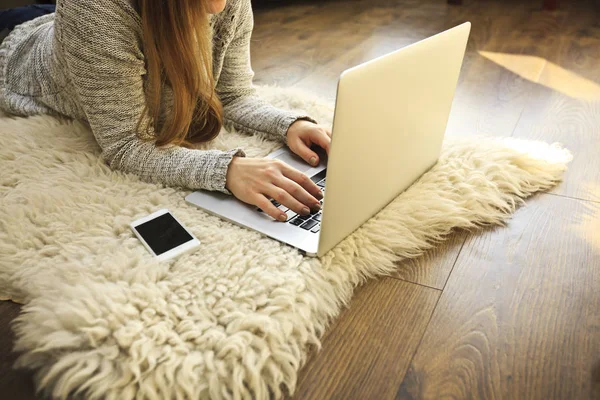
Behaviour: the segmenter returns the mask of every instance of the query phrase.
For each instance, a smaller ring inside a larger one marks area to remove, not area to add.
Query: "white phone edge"
[[[129,224],[133,232],[149,252],[159,261],[163,261],[171,259],[193,250],[200,246],[200,242],[185,226],[176,216],[167,209],[161,209],[134,221]],[[152,249],[135,228],[135,227],[158,217],[168,212],[193,239],[180,245],[160,255],[156,255]]]

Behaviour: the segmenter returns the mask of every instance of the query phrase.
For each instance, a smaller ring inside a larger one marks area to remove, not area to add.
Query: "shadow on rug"
[[[455,230],[502,224],[530,194],[553,187],[561,178],[571,155],[558,145],[527,141],[476,137],[446,140],[438,165],[320,260],[302,257],[297,250],[204,213],[183,200],[190,191],[143,182],[135,176],[112,171],[99,159],[99,149],[91,133],[81,124],[42,116],[25,119],[0,118],[0,174],[0,297],[26,304],[15,325],[16,349],[22,353],[16,366],[34,370],[37,389],[55,398],[161,399],[174,398],[255,398],[282,397],[282,389],[294,393],[298,370],[304,364],[309,347],[320,347],[320,338],[328,324],[350,300],[354,288],[367,279],[392,273],[399,259],[417,257]],[[171,210],[203,243],[198,251],[167,263],[155,262],[127,226],[133,220],[163,207]],[[332,106],[301,91],[260,87],[263,96],[279,107],[306,111],[322,123],[331,123]],[[211,147],[224,149],[242,146],[250,156],[264,156],[280,145],[263,138],[224,132]]]

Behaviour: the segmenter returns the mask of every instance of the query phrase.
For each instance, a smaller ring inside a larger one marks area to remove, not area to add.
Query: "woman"
[[[0,16],[0,31],[10,32],[0,45],[0,110],[23,116],[44,113],[62,115],[88,122],[102,151],[102,158],[114,169],[134,173],[146,180],[195,189],[217,190],[259,207],[275,219],[286,221],[286,215],[268,200],[272,198],[303,215],[320,208],[321,191],[307,176],[281,162],[259,158],[246,158],[241,148],[226,151],[192,149],[193,145],[214,139],[224,124],[252,134],[262,132],[286,142],[290,149],[312,165],[319,164],[318,155],[309,148],[314,143],[329,151],[331,132],[308,117],[275,108],[258,98],[252,86],[253,73],[249,59],[249,46],[253,23],[250,0],[58,0],[55,12],[38,16],[55,10],[25,9],[4,11]]]

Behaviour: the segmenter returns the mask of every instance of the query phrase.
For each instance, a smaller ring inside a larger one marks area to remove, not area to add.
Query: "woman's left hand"
[[[323,148],[328,155],[331,141],[331,130],[325,126],[316,124],[305,120],[298,120],[291,125],[287,132],[287,143],[289,148],[308,163],[313,166],[319,165],[319,157],[310,147],[315,144]]]

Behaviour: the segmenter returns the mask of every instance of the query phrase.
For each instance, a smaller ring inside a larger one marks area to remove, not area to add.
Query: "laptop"
[[[308,175],[323,191],[322,210],[305,217],[298,215],[272,199],[273,204],[289,214],[286,222],[276,221],[256,207],[219,192],[197,191],[188,195],[185,200],[210,213],[292,246],[309,256],[322,256],[377,213],[411,185],[437,162],[441,151],[442,143],[470,31],[471,24],[468,22],[403,48],[344,71],[339,78],[332,132],[332,140],[328,157],[321,152],[319,165],[315,167],[309,165],[284,146],[266,157],[280,159]]]

